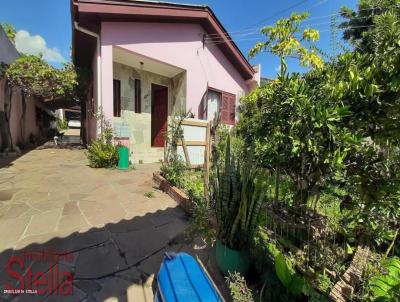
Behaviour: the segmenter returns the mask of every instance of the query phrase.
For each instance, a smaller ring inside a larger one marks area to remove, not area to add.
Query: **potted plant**
[[[265,198],[265,190],[262,189],[265,184],[265,176],[248,164],[240,164],[231,154],[230,137],[228,136],[224,166],[221,172],[217,166],[215,173],[211,194],[211,198],[215,205],[218,229],[217,233],[216,256],[217,262],[222,272],[226,274],[236,272],[242,274],[246,274],[250,267],[250,259],[247,244],[251,237],[257,221],[262,203]]]

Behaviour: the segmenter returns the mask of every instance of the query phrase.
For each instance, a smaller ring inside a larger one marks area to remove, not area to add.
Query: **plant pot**
[[[250,256],[248,250],[234,250],[222,244],[221,242],[217,241],[216,248],[216,258],[218,266],[222,272],[226,275],[228,275],[228,272],[237,272],[242,275],[244,275],[249,271],[250,267]]]

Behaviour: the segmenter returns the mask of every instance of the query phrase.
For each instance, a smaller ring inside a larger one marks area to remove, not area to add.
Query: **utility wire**
[[[261,30],[264,26],[260,27],[256,27],[239,30],[231,31],[222,36],[219,34],[207,34],[206,37],[210,37],[210,38],[214,36],[217,37],[221,37],[229,35],[233,35],[246,34],[256,32]],[[330,18],[334,16],[339,16],[343,18],[346,18],[341,16],[341,13],[336,13],[328,15],[315,17],[313,17],[307,18],[306,21],[312,20],[316,20],[321,19]],[[380,9],[383,7],[372,7],[368,8],[357,10],[357,12],[371,10],[376,9]],[[358,17],[350,18],[354,20],[359,19],[364,19],[372,17],[370,16],[364,16],[362,17]],[[392,8],[399,8],[400,6],[400,5],[394,5],[396,6],[392,6]],[[314,24],[306,24],[305,25],[311,26]]]
[[[256,37],[252,38],[242,38],[234,40],[230,39],[227,39],[223,41],[205,41],[206,45],[216,45],[225,43],[229,41],[235,42],[244,41],[251,41],[260,40],[261,37]],[[337,28],[340,30],[354,29],[361,28],[371,28],[376,26],[374,25],[367,25],[363,26],[356,26],[344,28]],[[329,32],[332,29],[326,29],[324,30],[320,30],[319,33]]]

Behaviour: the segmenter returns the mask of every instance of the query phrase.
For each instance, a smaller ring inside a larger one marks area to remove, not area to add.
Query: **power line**
[[[205,41],[206,45],[216,45],[225,43],[229,41],[237,42],[242,41],[251,41],[260,40],[260,37],[256,37],[252,38],[245,38],[233,40],[231,39],[227,39],[223,41]],[[362,28],[371,28],[376,26],[374,25],[367,25],[363,26],[355,26],[344,28],[337,28],[340,30],[344,30]],[[324,30],[320,30],[319,33],[329,32],[332,29],[326,29]]]
[[[246,35],[250,33],[259,32],[264,26],[260,27],[256,27],[239,30],[237,30],[228,32],[223,36],[231,35],[235,35],[246,34]],[[312,20],[316,20],[321,19],[330,18],[334,16],[338,16],[344,18],[346,18],[341,15],[341,13],[336,13],[328,15],[315,17],[313,17],[307,18],[306,21]],[[380,9],[383,7],[372,7],[368,8],[362,9],[357,10],[357,12],[371,10],[376,9]],[[207,34],[206,37],[221,37],[224,37],[219,34]],[[351,18],[352,20],[369,18],[372,16],[365,16],[361,17],[357,17]],[[392,8],[400,8],[400,5],[394,5],[396,6],[392,6]],[[311,26],[314,24],[306,24],[305,25]]]

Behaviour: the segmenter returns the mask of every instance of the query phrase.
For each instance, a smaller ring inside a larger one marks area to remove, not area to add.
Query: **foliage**
[[[183,184],[183,177],[187,168],[185,163],[182,159],[181,156],[176,153],[171,153],[169,156],[168,161],[167,163],[163,163],[160,168],[162,176],[166,178],[173,186],[178,186],[176,187],[182,188]]]
[[[348,144],[354,140],[351,134],[346,128],[340,127],[341,121],[351,114],[348,107],[344,106],[334,98],[321,98],[305,79],[296,74],[273,80],[267,85],[254,91],[242,100],[240,120],[238,124],[238,132],[244,140],[245,150],[254,150],[258,164],[269,169],[279,169],[291,178],[295,188],[294,200],[297,205],[302,205],[306,204],[311,195],[318,196],[318,189],[323,179],[342,167]]]
[[[229,276],[226,277],[226,281],[228,284],[232,298],[234,302],[250,302],[254,301],[253,298],[252,290],[247,286],[246,281],[240,274],[235,272],[236,273],[229,273]]]
[[[153,191],[149,191],[145,193],[144,196],[148,198],[154,198],[155,196],[155,192]]]
[[[382,274],[375,276],[370,279],[368,284],[370,295],[371,300],[377,302],[390,302],[399,301],[400,297],[400,260],[397,256],[392,258],[387,258],[382,260],[382,264],[386,272]]]
[[[72,96],[78,83],[77,80],[77,75],[73,65],[67,64],[61,69],[57,69],[51,66],[40,57],[32,55],[23,55],[10,64],[10,65],[6,71],[6,76],[10,85],[21,88],[22,91],[27,95],[33,95],[40,96],[44,98],[53,98]]]
[[[241,168],[231,153],[231,149],[230,136],[229,134],[226,148],[225,163],[222,173],[216,166],[216,176],[213,180],[211,194],[211,199],[216,208],[216,214],[218,225],[218,232],[217,237],[223,244],[233,249],[239,250],[246,245],[251,237],[257,221],[262,204],[265,199],[265,193],[262,189],[265,183],[262,173],[248,164],[242,164]]]
[[[191,203],[189,223],[189,232],[194,238],[194,235],[199,235],[204,240],[207,245],[212,246],[216,239],[216,232],[212,225],[211,226],[209,220],[213,211],[210,208],[209,203],[203,198],[200,199],[191,199]]]
[[[118,153],[117,146],[114,145],[112,140],[113,138],[113,130],[110,123],[106,121],[103,115],[100,115],[99,118],[103,127],[100,136],[92,141],[89,145],[87,150],[85,153],[89,161],[89,166],[93,168],[111,168],[116,166],[118,162]]]
[[[398,15],[400,14],[400,0],[360,0],[358,3],[358,10],[354,11],[347,7],[342,7],[341,12],[341,16],[347,19],[346,21],[341,23],[340,28],[344,29],[343,36],[344,39],[350,41],[358,50],[365,51],[370,51],[374,49],[376,44],[373,38],[373,27],[382,15],[386,15],[390,13]]]
[[[66,119],[62,120],[63,119],[57,119],[57,127],[59,131],[67,130],[68,128],[68,121]]]
[[[15,44],[16,31],[12,24],[5,22],[4,21],[1,25],[6,33],[7,36],[10,41],[14,44]]]
[[[319,68],[323,67],[323,62],[317,54],[316,47],[310,44],[319,40],[319,33],[317,30],[308,28],[301,30],[300,26],[302,21],[308,17],[308,13],[299,14],[294,12],[290,17],[278,20],[274,26],[266,26],[260,32],[266,36],[266,41],[257,43],[250,51],[249,57],[253,57],[258,53],[266,51],[278,56],[281,58],[281,74],[285,73],[286,69],[285,57],[297,58],[303,66],[313,66]],[[307,43],[309,47],[304,47],[301,43]],[[302,35],[300,39],[295,38],[298,34]]]

